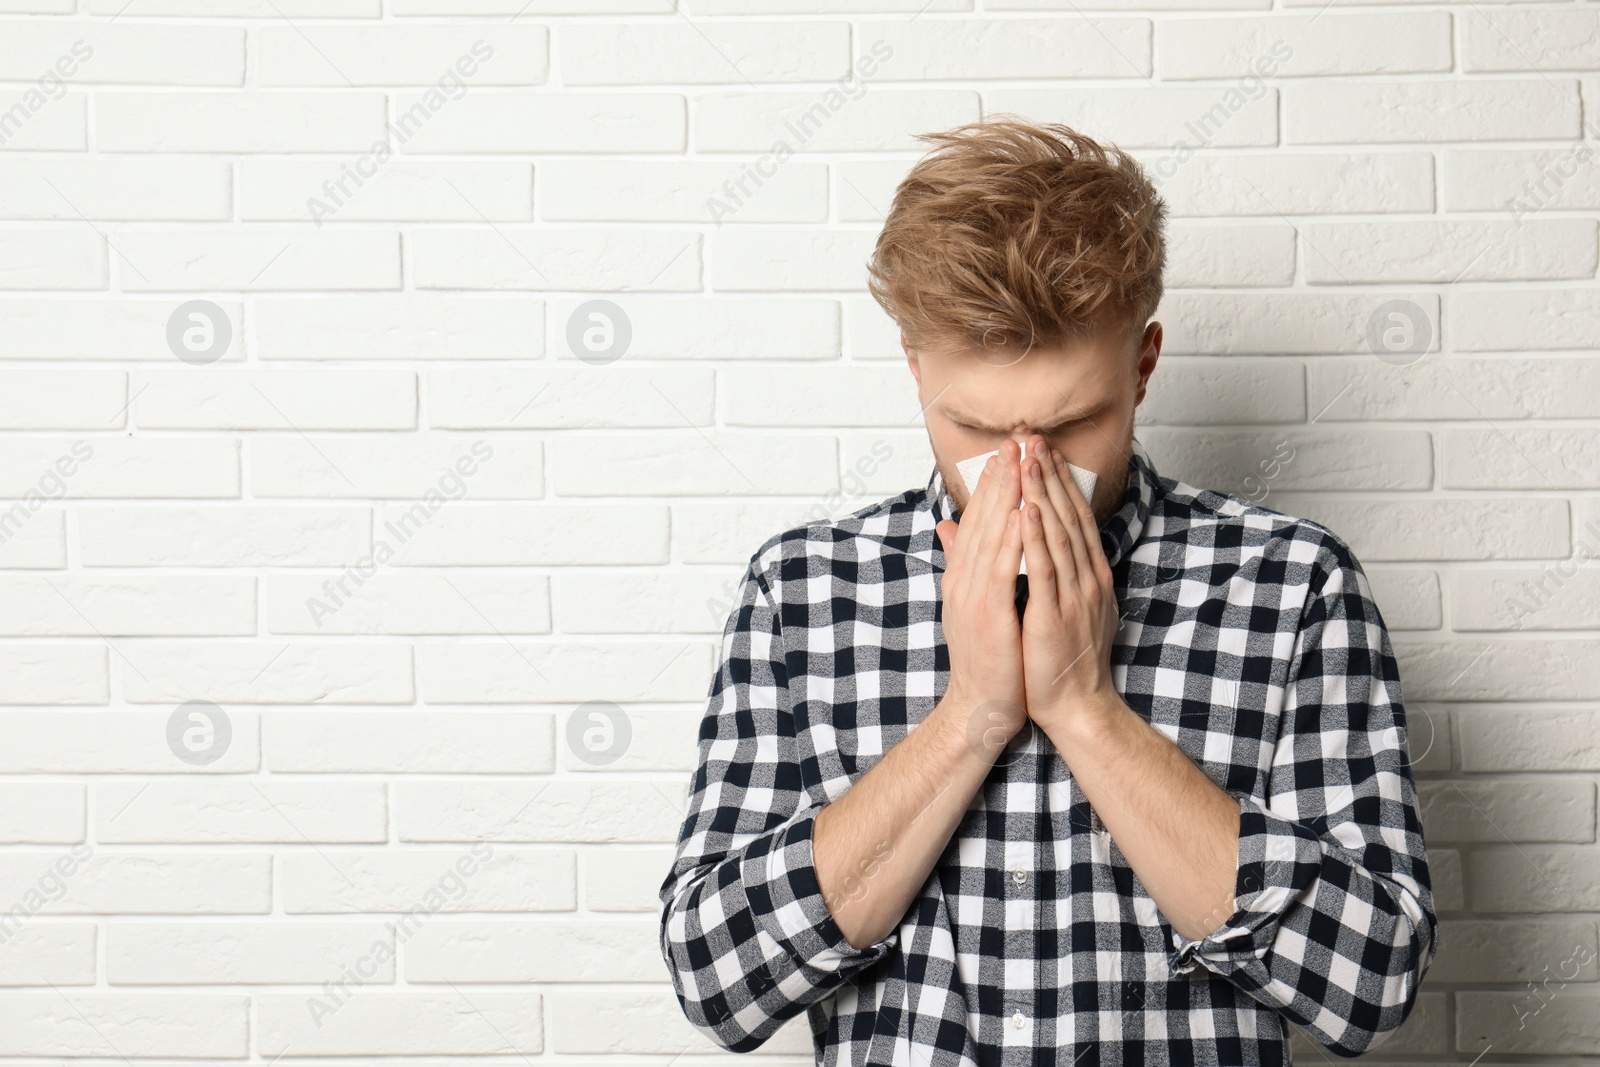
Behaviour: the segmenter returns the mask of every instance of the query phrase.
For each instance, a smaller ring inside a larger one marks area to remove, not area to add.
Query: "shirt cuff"
[[[798,812],[776,832],[764,835],[747,852],[739,871],[752,914],[762,931],[782,946],[798,964],[825,970],[857,970],[883,957],[898,943],[898,926],[879,941],[859,949],[853,947],[838,926],[824,900],[814,865],[813,840],[815,821],[822,807],[809,807]]]
[[[1234,794],[1240,806],[1239,838],[1234,896],[1235,910],[1220,926],[1202,938],[1187,938],[1174,929],[1171,942],[1175,951],[1169,962],[1173,974],[1188,974],[1199,964],[1223,976],[1261,959],[1271,950],[1279,930],[1280,920],[1315,884],[1323,865],[1323,848],[1319,836],[1309,827],[1273,814],[1253,796]]]

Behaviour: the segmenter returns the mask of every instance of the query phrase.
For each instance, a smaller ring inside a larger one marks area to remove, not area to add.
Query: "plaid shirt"
[[[1364,570],[1343,542],[1322,525],[1160,476],[1135,439],[1122,507],[1099,527],[1123,616],[1111,655],[1115,684],[1128,706],[1174,742],[1240,806],[1235,912],[1203,939],[1184,938],[1164,919],[1044,733],[1027,725],[1000,756],[899,925],[874,945],[852,948],[824,905],[813,863],[813,819],[931,712],[949,679],[940,619],[942,556],[934,524],[959,516],[940,477],[840,520],[812,522],[769,538],[751,558],[712,683],[674,863],[660,888],[662,952],[687,1019],[718,1045],[741,1053],[759,1047],[787,1020],[806,1009],[820,1065],[1288,1065],[1288,1021],[1338,1055],[1359,1055],[1406,1019],[1436,948],[1436,917],[1406,746],[1406,727],[1396,663]]]

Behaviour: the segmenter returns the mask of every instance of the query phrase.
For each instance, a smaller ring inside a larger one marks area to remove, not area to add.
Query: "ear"
[[[1148,381],[1155,369],[1159,358],[1162,338],[1162,326],[1158,321],[1152,321],[1146,328],[1142,338],[1136,367],[1137,379],[1135,407],[1139,406],[1145,398]]]
[[[921,371],[920,362],[917,354],[909,345],[903,331],[900,336],[900,341],[910,370],[919,387],[921,383]]]

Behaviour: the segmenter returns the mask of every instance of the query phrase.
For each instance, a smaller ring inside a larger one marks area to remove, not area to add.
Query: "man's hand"
[[[1110,652],[1120,619],[1111,571],[1098,535],[1098,523],[1061,456],[1041,436],[1032,435],[1021,463],[1023,544],[1030,580],[1022,634],[1027,713],[1048,734],[1073,717],[1108,716],[1123,705],[1111,677]]]
[[[945,550],[946,568],[941,579],[942,623],[950,658],[949,707],[968,710],[967,735],[974,751],[993,760],[1027,720],[1021,630],[1015,606],[1016,578],[1022,557],[1018,446],[1008,440],[988,463],[958,523],[947,519],[937,524],[936,533]]]

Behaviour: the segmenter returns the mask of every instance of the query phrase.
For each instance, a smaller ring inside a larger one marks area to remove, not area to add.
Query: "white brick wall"
[[[1140,419],[1163,471],[1331,524],[1366,562],[1402,664],[1444,942],[1413,1019],[1376,1055],[1385,1062],[1569,1062],[1600,1052],[1600,870],[1595,787],[1600,765],[1600,289],[1595,286],[1600,209],[1600,12],[1572,6],[1129,0],[1090,11],[1069,0],[307,0],[0,0],[0,913],[0,1064],[231,1061],[319,1064],[402,1055],[410,1062],[690,1063],[722,1058],[677,1011],[656,946],[656,914],[720,631],[745,559],[767,535],[808,518],[843,514],[924,482],[931,460],[893,327],[865,295],[863,262],[918,134],[1006,110],[1076,125],[1144,159],[1173,209],[1165,353]],[[809,1035],[799,1019],[763,1049],[763,1064],[809,1064]],[[621,309],[627,328],[592,317],[594,299]],[[619,735],[587,700],[626,709]]]

